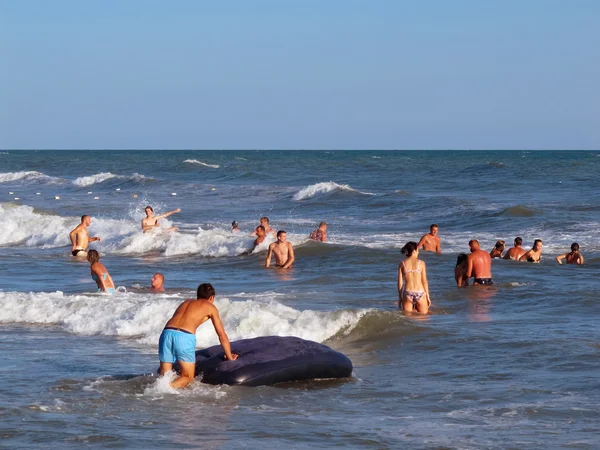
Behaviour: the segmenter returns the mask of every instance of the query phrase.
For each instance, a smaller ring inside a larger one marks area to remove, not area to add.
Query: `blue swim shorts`
[[[159,360],[162,362],[173,363],[177,361],[190,362],[195,363],[195,356],[196,338],[195,334],[188,333],[171,329],[164,329],[159,340]]]

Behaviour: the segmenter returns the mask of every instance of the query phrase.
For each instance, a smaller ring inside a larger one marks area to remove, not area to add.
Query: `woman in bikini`
[[[97,284],[98,288],[98,292],[103,292],[113,294],[115,293],[115,287],[112,278],[103,264],[99,262],[100,256],[97,250],[90,250],[87,255],[87,259],[90,264],[91,276]]]
[[[562,259],[566,259],[566,264],[571,264],[584,265],[584,260],[583,256],[579,251],[579,244],[574,242],[571,246],[571,252],[556,257],[556,261],[560,264],[562,264]]]
[[[522,255],[519,259],[519,261],[525,261],[534,263],[538,263],[541,261],[542,249],[542,239],[536,239],[533,244],[533,248],[528,251]]]
[[[405,260],[401,262],[398,268],[398,280],[399,308],[406,312],[411,312],[415,311],[423,314],[427,314],[431,303],[429,293],[428,283],[426,275],[426,266],[424,262],[418,259],[419,251],[415,242],[408,242],[400,251],[407,256]]]

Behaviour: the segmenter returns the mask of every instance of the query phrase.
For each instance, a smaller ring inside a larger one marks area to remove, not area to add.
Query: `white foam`
[[[73,184],[80,187],[85,187],[104,182],[108,180],[116,178],[122,180],[140,181],[152,179],[151,178],[137,173],[135,173],[129,176],[113,174],[109,172],[104,172],[89,176],[85,176],[77,178],[73,180]]]
[[[195,159],[188,159],[183,162],[186,163],[187,163],[199,165],[207,167],[212,168],[218,169],[220,166],[216,164],[210,164],[199,161]]]
[[[353,192],[365,195],[376,195],[372,193],[358,191],[354,189],[348,185],[342,185],[331,181],[329,182],[323,182],[307,186],[299,191],[294,195],[293,199],[297,201],[303,200],[314,197],[315,195],[327,193],[335,191],[342,191]]]
[[[139,344],[147,346],[149,351],[154,351],[165,322],[184,298],[171,294],[143,294],[118,292],[113,296],[109,295],[87,294],[66,295],[61,292],[40,293],[0,292],[0,323],[55,324],[74,334],[87,335],[97,334],[130,338]],[[310,310],[300,311],[277,302],[274,297],[282,297],[270,292],[250,295],[237,294],[235,301],[219,296],[215,302],[225,329],[231,341],[247,338],[272,335],[283,336],[294,336],[319,342],[324,341],[340,332],[348,333],[369,310],[344,310],[324,312]],[[218,344],[218,339],[213,327],[208,322],[197,329],[197,348],[203,348]]]
[[[40,172],[34,171],[22,171],[20,172],[12,172],[0,173],[0,183],[11,182],[20,180],[31,181],[35,181],[52,182],[56,183],[62,181],[60,178],[51,177]]]

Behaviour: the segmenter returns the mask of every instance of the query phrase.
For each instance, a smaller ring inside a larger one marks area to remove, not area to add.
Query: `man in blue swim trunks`
[[[238,358],[238,354],[232,353],[228,337],[224,329],[217,309],[214,305],[215,291],[211,284],[205,283],[199,285],[196,300],[189,299],[180,304],[173,316],[167,323],[160,337],[159,344],[160,376],[171,370],[174,362],[178,362],[181,374],[169,385],[174,388],[182,388],[186,386],[193,380],[195,373],[195,358],[196,338],[195,334],[197,327],[210,318],[225,353],[225,359],[234,360]]]

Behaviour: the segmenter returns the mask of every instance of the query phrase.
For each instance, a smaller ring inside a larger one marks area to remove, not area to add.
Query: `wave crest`
[[[523,205],[518,205],[510,207],[504,209],[498,213],[499,216],[520,217],[530,217],[537,216],[543,212],[539,210],[534,208],[527,207]]]
[[[210,164],[202,162],[195,159],[188,159],[183,162],[186,163],[194,164],[216,169],[220,167],[219,165],[215,164]]]
[[[58,182],[62,180],[52,177],[36,171],[21,171],[19,172],[12,172],[0,173],[0,183],[10,182],[19,180],[30,181]]]
[[[152,180],[152,178],[136,173],[129,176],[119,175],[113,174],[109,172],[100,173],[89,176],[80,177],[73,180],[73,184],[80,187],[87,187],[96,184],[102,183],[108,180],[113,179],[138,182],[143,182],[148,180]]]
[[[373,195],[375,194],[359,191],[354,189],[348,185],[342,185],[332,181],[328,182],[323,182],[307,186],[299,191],[294,195],[293,199],[297,201],[303,200],[314,197],[319,194],[323,194],[332,192],[337,191],[343,191],[357,193],[364,195]]]

